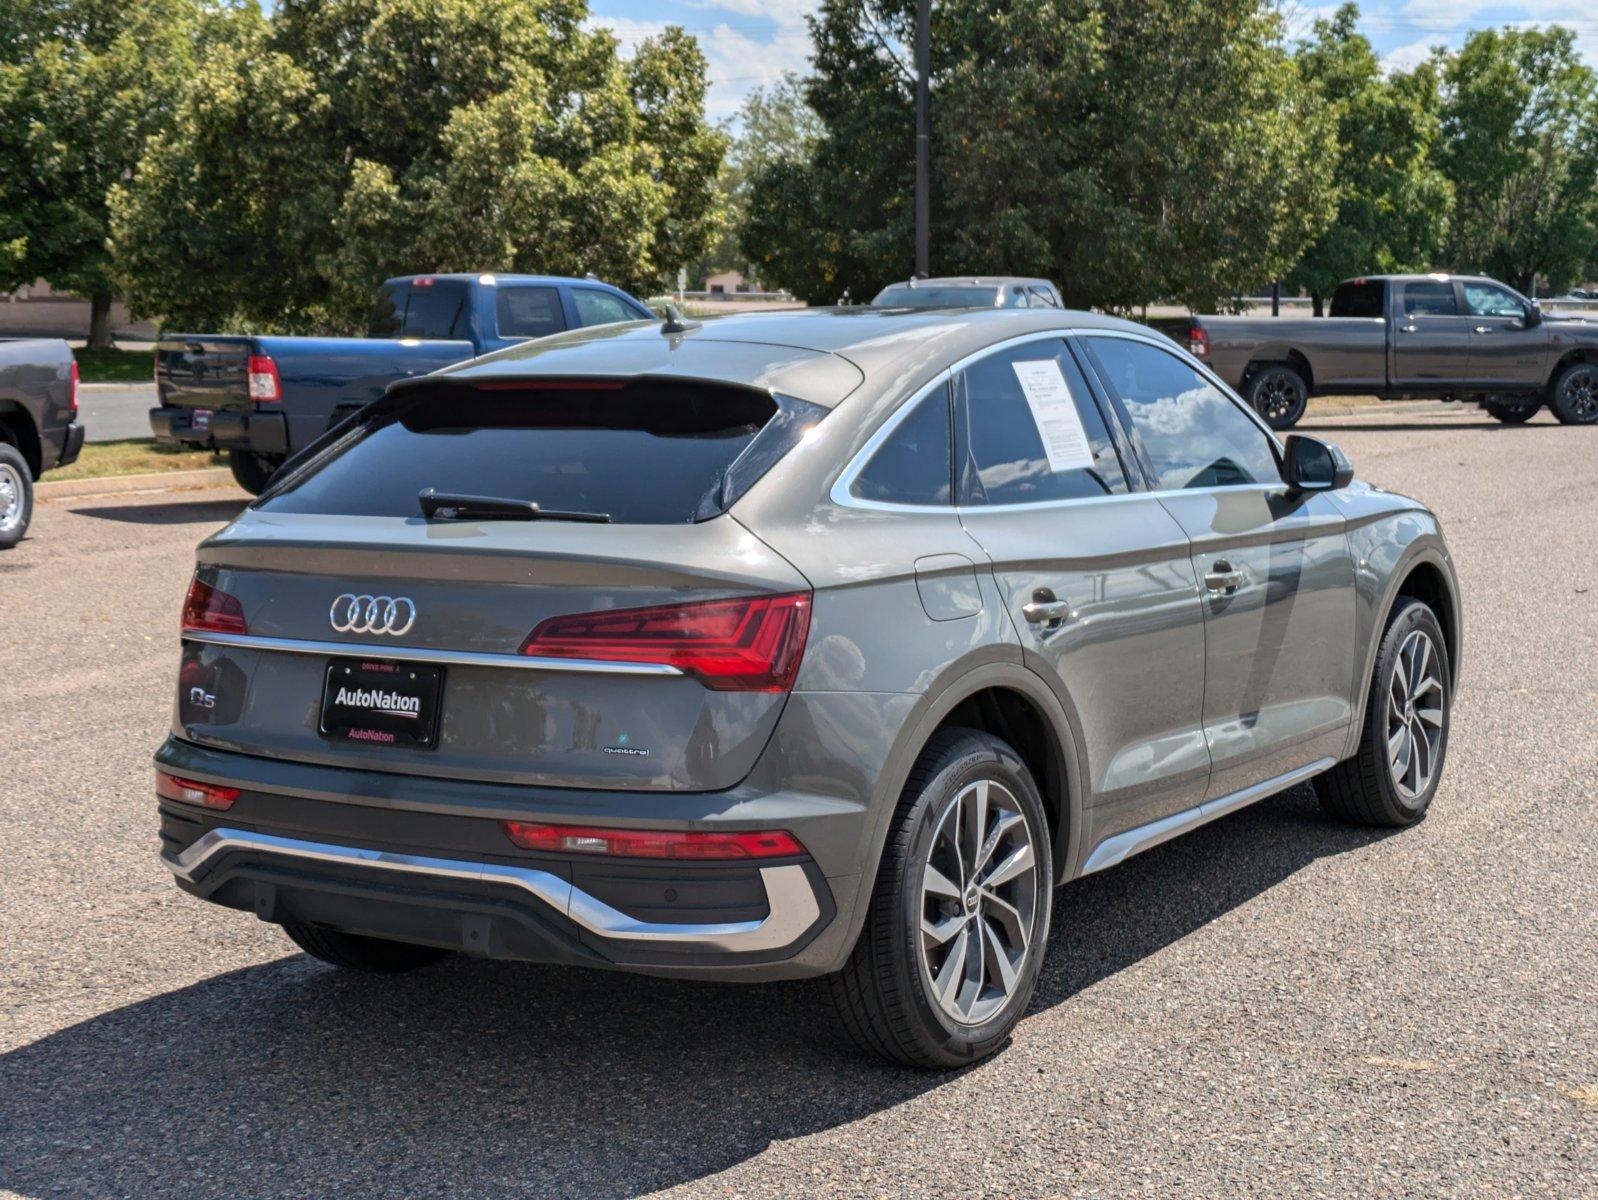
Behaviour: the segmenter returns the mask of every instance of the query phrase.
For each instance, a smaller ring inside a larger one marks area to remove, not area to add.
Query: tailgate
[[[162,405],[215,410],[246,410],[250,408],[247,373],[252,339],[246,336],[200,335],[178,335],[164,338],[157,344],[155,374],[159,398]]]

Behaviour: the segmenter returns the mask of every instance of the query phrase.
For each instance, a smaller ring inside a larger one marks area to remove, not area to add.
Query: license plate
[[[214,410],[194,409],[191,416],[191,429],[198,431],[204,431],[208,430]]]
[[[440,666],[358,659],[334,659],[328,664],[321,707],[320,730],[329,739],[375,746],[402,746],[412,748],[432,748],[436,745],[444,669]]]

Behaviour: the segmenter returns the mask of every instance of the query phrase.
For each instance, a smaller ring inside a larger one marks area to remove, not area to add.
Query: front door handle
[[[1248,580],[1243,570],[1234,569],[1226,560],[1218,560],[1204,576],[1204,582],[1207,589],[1213,592],[1227,594],[1234,592]]]
[[[1479,325],[1474,328],[1474,332],[1479,335],[1489,334],[1492,330],[1491,327],[1484,325]]]
[[[1038,589],[1033,594],[1033,599],[1021,608],[1021,613],[1026,621],[1033,624],[1057,625],[1070,618],[1070,608],[1067,601],[1057,599],[1049,589]]]
[[[1404,324],[1399,327],[1401,332],[1409,333],[1413,333],[1418,330],[1418,326],[1412,323]]]

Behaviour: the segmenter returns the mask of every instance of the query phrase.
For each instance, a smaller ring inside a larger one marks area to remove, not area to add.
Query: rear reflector
[[[787,857],[805,854],[802,844],[786,831],[716,832],[607,829],[505,821],[501,824],[513,844],[526,850],[633,858],[707,861]]]
[[[689,603],[554,617],[539,624],[526,639],[519,652],[528,656],[671,665],[695,677],[712,690],[778,692],[792,689],[808,635],[811,600],[809,592]]]
[[[239,794],[239,789],[182,779],[156,770],[156,793],[161,798],[217,810],[226,810],[232,807]]]
[[[183,632],[202,631],[242,634],[248,631],[242,606],[236,598],[205,583],[196,576],[192,581],[183,607],[182,626]]]
[[[282,401],[282,390],[280,378],[274,360],[268,355],[251,355],[248,359],[248,395],[252,401],[267,403],[275,403]]]

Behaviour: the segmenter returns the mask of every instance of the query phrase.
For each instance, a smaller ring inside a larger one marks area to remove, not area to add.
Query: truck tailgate
[[[155,374],[159,397],[162,405],[215,410],[240,410],[249,408],[247,373],[252,339],[246,336],[200,335],[179,335],[162,339],[157,345]]]

